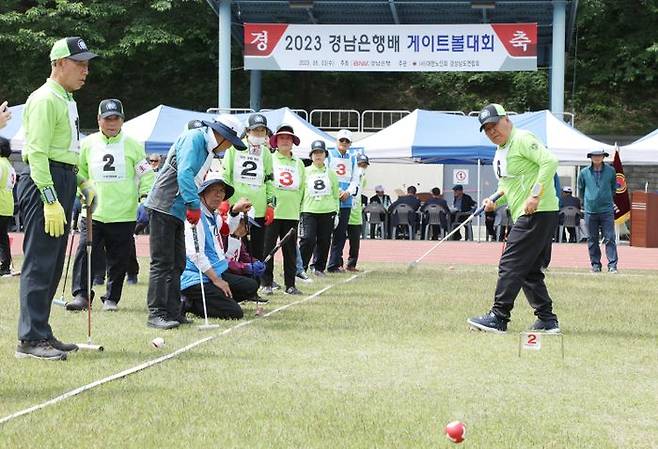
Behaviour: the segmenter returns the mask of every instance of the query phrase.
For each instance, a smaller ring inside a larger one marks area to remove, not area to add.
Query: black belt
[[[72,171],[72,172],[76,173],[78,172],[78,168],[77,166],[73,164],[69,164],[61,162],[50,160],[49,161],[50,166]]]

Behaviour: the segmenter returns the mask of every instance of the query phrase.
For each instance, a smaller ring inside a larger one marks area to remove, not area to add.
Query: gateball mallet
[[[64,307],[66,306],[65,293],[72,254],[72,250],[75,238],[75,231],[71,223],[69,236],[69,240],[67,260],[64,279],[61,296],[58,298],[53,300],[53,304],[59,306]]]
[[[197,260],[197,265],[199,273],[200,285],[201,290],[203,307],[204,311],[204,324],[198,326],[198,330],[209,330],[221,327],[217,324],[210,324],[208,321],[207,307],[205,291],[203,276],[203,273],[198,262],[200,255],[199,242],[198,240],[197,225],[193,223],[192,227],[192,231],[194,244]]]
[[[104,346],[93,344],[92,337],[92,320],[91,316],[92,312],[91,298],[93,298],[92,285],[92,247],[93,243],[92,228],[92,214],[90,208],[86,206],[86,216],[87,234],[86,245],[87,267],[87,290],[88,294],[87,315],[87,344],[81,343],[77,345],[80,350],[97,351],[104,351]]]
[[[447,240],[454,234],[467,225],[471,221],[476,217],[480,215],[484,210],[485,205],[481,205],[465,220],[431,248],[421,256],[417,259],[413,261],[408,264],[407,271],[409,272],[416,268],[417,265],[427,256],[439,246]],[[489,197],[489,200],[493,202],[497,201],[503,194],[502,192],[497,192]]]

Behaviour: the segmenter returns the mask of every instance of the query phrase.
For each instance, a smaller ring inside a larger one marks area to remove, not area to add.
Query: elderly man
[[[591,166],[584,169],[580,172],[578,179],[578,186],[580,197],[584,198],[585,222],[589,234],[588,241],[588,247],[591,266],[591,272],[596,273],[601,272],[601,251],[599,245],[599,236],[601,232],[606,248],[606,256],[608,260],[608,273],[617,273],[618,255],[616,245],[616,238],[614,226],[614,197],[616,190],[616,173],[614,168],[604,163],[604,159],[609,154],[603,150],[594,150],[586,155],[591,159]]]
[[[151,257],[150,275],[147,301],[149,312],[147,326],[162,329],[174,328],[187,321],[181,311],[180,290],[180,277],[185,267],[185,220],[195,226],[201,217],[200,201],[197,190],[208,171],[215,154],[223,152],[231,146],[241,149],[247,148],[240,139],[244,128],[236,118],[228,114],[218,115],[214,121],[203,121],[203,127],[184,131],[169,151],[164,164],[144,205],[150,210],[150,232],[149,237]]]
[[[97,208],[93,215],[92,226],[92,272],[98,272],[96,257],[100,251],[104,253],[108,271],[107,292],[102,298],[104,311],[116,311],[121,297],[125,275],[133,252],[135,222],[139,201],[147,196],[153,184],[155,176],[146,159],[144,145],[122,132],[124,113],[122,101],[115,99],[106,99],[99,102],[98,119],[99,132],[90,135],[82,141],[79,168],[79,174],[93,181],[97,191]],[[82,220],[80,227],[80,239],[73,267],[72,292],[75,300],[66,304],[67,310],[84,310],[93,302],[93,293],[88,291],[87,280],[87,260],[85,248],[88,233],[86,221]],[[83,216],[88,213],[82,210]]]
[[[574,207],[578,210],[578,214],[576,217],[576,226],[579,226],[580,222],[580,218],[581,202],[579,198],[573,196],[573,189],[569,186],[565,186],[562,190],[562,195],[560,198],[559,203],[560,209],[567,207]],[[569,235],[569,242],[573,243],[576,242],[576,228],[572,227],[567,227],[565,232],[568,231]],[[563,218],[562,213],[560,216],[560,224],[562,224]]]
[[[156,153],[151,153],[148,157],[148,161],[153,172],[157,173],[160,169],[161,162],[161,158],[160,154]]]
[[[453,207],[451,210],[451,219],[452,223],[461,223],[467,219],[467,215],[474,210],[476,204],[470,195],[464,193],[463,185],[459,184],[452,187],[453,193]],[[452,237],[453,240],[461,240],[461,234],[458,230]],[[468,229],[465,229],[465,240],[469,240]],[[472,236],[470,236],[471,240]]]
[[[553,179],[558,166],[558,158],[545,148],[532,133],[514,127],[503,107],[497,104],[489,104],[479,114],[480,128],[497,147],[493,163],[495,174],[499,182],[497,192],[503,196],[495,203],[488,199],[484,200],[485,211],[494,211],[496,206],[507,203],[514,222],[499,264],[499,275],[492,307],[488,313],[478,317],[469,318],[467,322],[472,327],[486,332],[505,333],[518,292],[522,289],[537,318],[531,330],[553,333],[560,333],[557,316],[552,311],[552,301],[547,290],[541,268],[558,219],[558,202]]]
[[[69,227],[67,220],[71,215],[77,186],[83,193],[87,207],[93,208],[95,192],[90,182],[81,177],[76,177],[80,149],[79,138],[79,120],[76,103],[71,94],[83,86],[89,71],[89,60],[95,57],[80,37],[69,37],[56,41],[50,52],[51,71],[50,76],[42,86],[30,95],[24,107],[23,120],[26,141],[22,156],[29,169],[20,173],[18,188],[18,201],[25,227],[24,242],[24,256],[20,285],[20,313],[18,331],[19,344],[16,351],[16,358],[30,357],[49,360],[65,360],[68,352],[78,350],[76,345],[63,343],[54,337],[49,321],[52,300],[60,279],[64,261]]]
[[[181,276],[181,291],[186,303],[183,313],[190,311],[197,316],[204,317],[204,311],[201,281],[205,293],[208,316],[223,319],[241,319],[243,315],[239,302],[255,297],[259,285],[255,279],[230,273],[224,251],[218,237],[225,220],[216,212],[221,203],[233,195],[234,189],[221,178],[210,174],[198,189],[202,213],[201,221],[197,224],[185,223],[186,266]],[[228,232],[234,232],[238,227],[242,213],[246,213],[251,207],[251,203],[242,197],[235,202],[227,215]],[[196,228],[196,244],[194,234]],[[199,271],[204,274],[201,278]]]

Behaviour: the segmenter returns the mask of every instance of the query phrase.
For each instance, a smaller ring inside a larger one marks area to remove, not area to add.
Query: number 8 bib
[[[100,142],[92,146],[89,156],[89,162],[90,172],[93,180],[104,182],[123,181],[126,176],[126,168],[124,143],[122,138],[120,142],[106,145]]]
[[[329,177],[326,172],[319,174],[310,175],[307,184],[307,188],[311,196],[320,198],[318,197],[326,196],[330,194],[330,184]]]

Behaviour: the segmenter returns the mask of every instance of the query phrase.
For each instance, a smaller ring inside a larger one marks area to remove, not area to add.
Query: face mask
[[[249,135],[248,138],[249,143],[255,146],[260,145],[262,145],[266,143],[266,137],[257,137]]]

